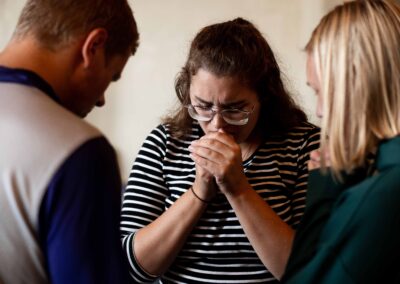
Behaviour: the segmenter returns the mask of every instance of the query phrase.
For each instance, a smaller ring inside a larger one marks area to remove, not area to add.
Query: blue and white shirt
[[[122,252],[119,234],[120,194],[121,182],[114,150],[100,132],[61,106],[59,100],[50,85],[35,73],[25,70],[0,67],[0,242],[0,283],[126,283],[128,279],[125,257]]]

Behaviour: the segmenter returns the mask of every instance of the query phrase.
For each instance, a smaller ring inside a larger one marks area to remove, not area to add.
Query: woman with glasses
[[[164,123],[155,128],[145,141],[135,161],[124,196],[121,225],[123,236],[123,244],[131,266],[131,273],[136,283],[150,282],[159,277],[162,283],[245,283],[276,282],[283,272],[290,250],[295,228],[303,214],[307,185],[309,152],[318,148],[319,129],[307,122],[305,114],[297,107],[283,85],[280,71],[270,47],[259,31],[249,21],[240,18],[208,26],[202,29],[193,40],[187,60],[175,83],[176,92],[180,102],[179,108],[165,119]]]

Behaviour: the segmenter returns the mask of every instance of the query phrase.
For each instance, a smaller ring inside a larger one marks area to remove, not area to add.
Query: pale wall
[[[132,0],[131,2],[141,35],[139,48],[136,55],[128,62],[121,80],[110,87],[106,95],[107,105],[101,109],[94,110],[86,119],[103,131],[117,150],[123,179],[127,179],[131,165],[141,144],[149,132],[159,123],[160,119],[176,103],[173,85],[176,74],[184,63],[190,42],[199,29],[206,25],[235,18],[240,16],[253,22],[266,37],[274,51],[286,76],[290,88],[313,122],[318,123],[314,115],[315,97],[305,83],[305,56],[302,50],[315,25],[326,11],[342,1],[336,0],[198,0]],[[11,35],[20,10],[25,1],[21,0],[0,0],[0,48],[3,48]]]

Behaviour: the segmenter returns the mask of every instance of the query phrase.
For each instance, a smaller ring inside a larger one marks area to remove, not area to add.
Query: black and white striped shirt
[[[203,134],[199,125],[194,121],[192,134],[183,139],[173,138],[167,125],[161,125],[154,129],[142,145],[132,169],[124,195],[121,224],[124,249],[128,256],[134,283],[152,282],[155,278],[143,271],[136,261],[132,247],[135,232],[149,224],[159,216],[190,188],[195,178],[195,165],[189,154],[188,147],[192,141],[200,138]],[[169,270],[160,279],[161,283],[259,283],[276,281],[259,259],[248,240],[233,210],[221,192],[214,202],[209,205],[188,238],[186,243]],[[298,224],[304,210],[308,175],[307,164],[310,152],[318,147],[319,128],[305,122],[303,126],[295,128],[284,136],[271,137],[257,149],[255,153],[243,163],[244,170],[250,184],[284,221],[293,227]]]

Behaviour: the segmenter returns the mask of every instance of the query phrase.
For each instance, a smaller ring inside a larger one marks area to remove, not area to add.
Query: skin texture
[[[45,48],[32,36],[27,36],[22,39],[13,39],[0,55],[0,64],[6,66],[13,68],[20,68],[30,70],[36,73],[48,82],[52,87],[61,101],[62,105],[79,116],[84,117],[92,110],[94,106],[101,106],[105,104],[104,92],[112,81],[118,80],[127,61],[130,56],[129,52],[123,55],[116,55],[106,60],[105,51],[105,44],[107,40],[107,33],[104,29],[99,28],[93,30],[85,36],[80,37],[55,52]]]
[[[253,153],[260,143],[259,139],[255,133],[254,129],[258,119],[260,106],[257,95],[255,92],[244,86],[236,79],[229,77],[216,77],[211,73],[201,69],[193,76],[190,88],[191,104],[196,105],[221,107],[233,107],[241,109],[249,110],[254,106],[254,111],[250,114],[249,121],[246,125],[240,126],[231,125],[225,122],[221,115],[217,113],[211,121],[207,122],[198,122],[205,134],[200,140],[194,142],[189,149],[196,164],[196,178],[194,188],[199,189],[196,193],[200,194],[207,200],[211,199],[217,188],[224,193],[229,193],[229,188],[233,188],[233,185],[248,182],[242,170],[242,160],[246,159]]]
[[[319,118],[322,118],[323,114],[323,99],[320,90],[321,87],[319,78],[318,78],[316,70],[314,61],[312,55],[308,54],[307,59],[306,71],[307,81],[307,85],[311,87],[315,93],[317,97],[317,102],[316,113]],[[328,152],[318,149],[310,152],[310,159],[308,163],[308,170],[310,171],[321,167],[321,155],[325,155],[325,160],[326,166],[330,166],[329,160],[329,156]]]

